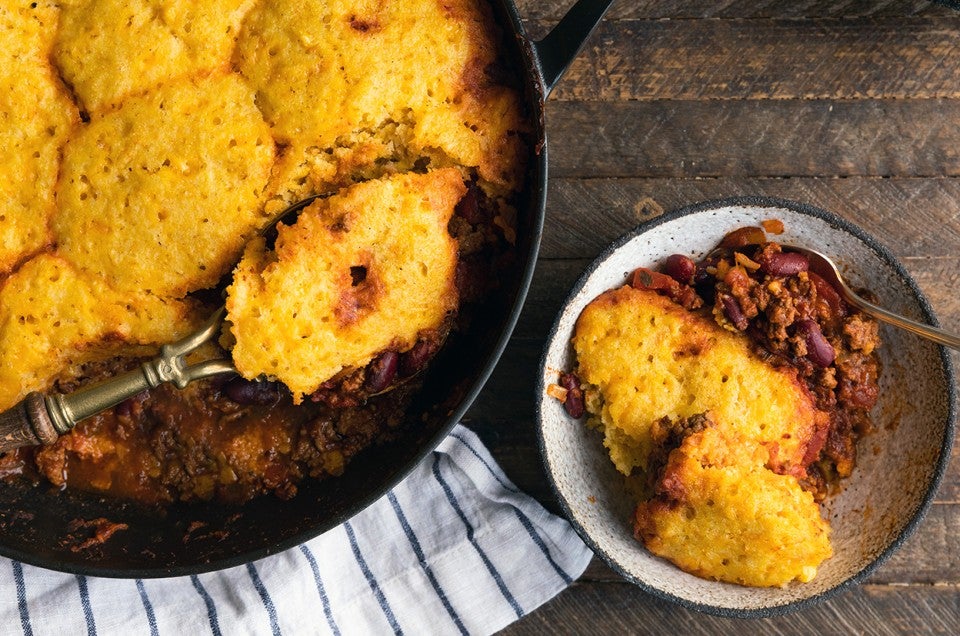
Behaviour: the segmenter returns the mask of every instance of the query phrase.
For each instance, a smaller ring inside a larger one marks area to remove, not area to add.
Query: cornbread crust
[[[63,89],[48,61],[53,36],[56,32],[58,12],[51,4],[42,2],[32,9],[24,3],[3,2],[0,6],[0,276],[9,271],[22,259],[49,244],[52,238],[47,224],[53,211],[58,152],[73,125],[79,122],[79,114]]]
[[[658,496],[637,505],[635,517],[636,535],[652,553],[669,559],[685,570],[702,577],[753,586],[780,586],[795,580],[806,583],[814,578],[821,562],[833,554],[829,539],[829,525],[821,516],[812,494],[802,489],[795,477],[775,473],[764,467],[769,455],[763,447],[714,426],[690,435],[672,452],[657,484]]]
[[[268,128],[254,104],[253,94],[235,74],[218,74],[185,78],[125,101],[119,108],[95,116],[66,144],[57,191],[59,207],[52,221],[60,254],[76,266],[105,277],[111,286],[119,290],[151,292],[160,296],[181,297],[189,291],[213,286],[237,260],[247,239],[264,223],[261,198],[274,160],[274,145]]]
[[[305,172],[318,192],[345,184],[343,166],[350,163],[367,166],[382,164],[383,173],[409,169],[417,161],[428,160],[431,168],[455,165],[476,169],[483,187],[500,196],[518,188],[523,172],[523,142],[518,134],[526,130],[515,91],[499,83],[487,71],[495,67],[497,38],[487,6],[466,0],[411,2],[392,0],[373,2],[281,0],[256,6],[245,21],[235,54],[235,65],[256,90],[259,104],[278,139],[289,145],[285,172],[279,173],[275,190],[281,193],[303,182]]]
[[[600,295],[586,307],[577,321],[573,343],[578,362],[578,376],[587,386],[587,404],[605,435],[604,442],[617,469],[628,476],[636,469],[647,471],[653,446],[651,428],[660,419],[680,420],[708,411],[729,432],[768,449],[770,467],[777,472],[804,477],[806,449],[814,435],[829,426],[829,415],[815,408],[813,399],[792,368],[773,368],[753,354],[746,339],[728,332],[706,317],[694,314],[655,292],[625,286]]]
[[[32,390],[48,390],[56,377],[71,377],[82,364],[118,355],[143,355],[154,349],[157,344],[172,341],[188,333],[199,324],[197,308],[192,302],[159,299],[151,295],[115,292],[97,277],[85,274],[54,254],[43,253],[28,261],[0,285],[0,411],[8,409]]]
[[[87,111],[94,111],[115,103],[124,96],[153,87],[164,81],[185,75],[220,68],[226,70],[241,22],[254,0],[85,0],[70,0],[63,2],[53,59]]]
[[[363,367],[385,348],[401,352],[413,346],[421,332],[440,327],[457,305],[455,278],[458,246],[446,230],[455,206],[466,191],[460,172],[451,168],[422,174],[405,174],[358,184],[310,205],[292,226],[281,226],[274,251],[268,252],[262,238],[251,242],[236,270],[226,298],[234,364],[244,377],[268,376],[279,380],[292,390],[295,403],[344,369]]]

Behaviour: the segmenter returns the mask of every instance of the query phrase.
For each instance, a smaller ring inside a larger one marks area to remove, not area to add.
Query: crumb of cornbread
[[[692,313],[656,292],[626,286],[603,293],[586,307],[577,321],[573,343],[578,362],[578,376],[588,387],[587,404],[605,432],[605,444],[618,471],[630,475],[635,469],[646,470],[653,445],[650,427],[665,416],[673,421],[709,411],[732,432],[769,449],[771,468],[803,477],[807,447],[815,434],[824,432],[829,424],[828,414],[816,409],[813,398],[792,368],[774,368],[752,353],[746,338],[727,332],[709,318]]]
[[[820,564],[832,555],[828,524],[822,517],[811,493],[804,491],[794,476],[778,474],[765,467],[769,455],[765,448],[715,425],[686,437],[671,454],[656,486],[657,496],[638,505],[635,516],[636,535],[652,553],[671,560],[684,570],[702,577],[751,586],[781,586],[793,581],[808,582],[813,579]]]
[[[310,205],[292,226],[281,226],[274,251],[268,252],[263,240],[251,241],[234,273],[234,283],[228,288],[227,308],[231,334],[236,339],[231,353],[237,370],[248,379],[265,374],[289,386],[297,401],[343,369],[362,367],[387,347],[401,352],[414,346],[420,332],[439,327],[458,303],[455,282],[457,243],[446,230],[455,206],[466,191],[460,172],[452,168],[421,174],[410,173],[358,184]]]
[[[496,60],[497,35],[488,7],[470,0],[393,2],[367,5],[345,0],[280,0],[255,6],[244,22],[234,57],[237,68],[257,91],[259,104],[278,139],[289,144],[288,160],[317,171],[312,179],[337,186],[336,173],[341,162],[350,162],[354,150],[365,155],[362,162],[374,167],[375,161],[405,164],[419,158],[430,160],[430,168],[458,165],[475,168],[483,185],[501,195],[517,187],[523,173],[521,132],[526,130],[516,91],[500,84],[490,73]]]
[[[72,126],[79,121],[78,113],[48,62],[50,47],[57,25],[57,10],[48,3],[4,3],[0,4],[0,157],[0,275],[12,269],[18,261],[48,244],[51,240],[48,224],[54,205],[54,189],[60,148]]]
[[[196,289],[212,286],[235,264],[247,239],[262,225],[261,198],[274,158],[274,145],[267,126],[254,104],[254,94],[235,74],[215,74],[209,77],[192,77],[170,83],[124,102],[118,109],[97,115],[66,144],[57,193],[59,206],[52,223],[60,254],[77,266],[104,276],[115,289],[146,290],[158,295],[176,297]]]
[[[125,95],[151,88],[164,81],[183,75],[227,66],[243,17],[253,4],[253,0],[73,0],[63,3],[53,60],[87,111],[95,111],[116,102]]]
[[[29,260],[0,285],[0,411],[6,410],[31,391],[48,389],[54,378],[85,363],[121,354],[140,355],[155,351],[154,345],[175,340],[197,326],[198,316],[195,306],[189,302],[161,299],[147,294],[115,292],[95,276],[85,274],[54,254],[44,253]]]

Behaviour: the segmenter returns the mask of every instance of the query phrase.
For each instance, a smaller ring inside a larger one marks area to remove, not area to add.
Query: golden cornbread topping
[[[386,350],[406,351],[413,347],[422,332],[439,329],[457,306],[456,271],[457,243],[446,231],[455,207],[466,191],[459,171],[451,168],[423,174],[407,174],[354,185],[329,198],[318,200],[301,213],[294,226],[281,226],[274,251],[267,251],[263,238],[250,243],[227,291],[227,316],[234,341],[231,350],[236,369],[250,380],[262,374],[279,380],[292,390],[295,403],[343,370],[367,366],[374,356]]]
[[[572,341],[577,360],[574,373],[562,374],[557,394],[574,417],[589,411],[591,424],[604,432],[604,443],[616,468],[630,479],[639,497],[633,521],[635,535],[650,551],[699,576],[752,586],[773,586],[812,580],[820,563],[831,555],[828,522],[821,518],[818,503],[854,468],[856,440],[870,428],[870,409],[876,401],[879,366],[875,351],[879,343],[876,323],[846,306],[832,287],[810,269],[805,257],[783,250],[759,228],[745,228],[732,233],[699,264],[680,254],[667,258],[661,271],[639,268],[627,286],[603,293],[586,306],[578,319]]]
[[[0,3],[0,196],[0,409],[8,409],[30,392],[74,388],[119,370],[194,330],[222,301],[220,289],[249,244],[229,298],[233,331],[225,338],[245,376],[278,378],[286,382],[208,381],[182,393],[164,388],[95,418],[47,449],[10,454],[0,462],[33,465],[55,483],[154,501],[219,497],[239,501],[267,491],[290,497],[302,477],[340,474],[350,456],[398,425],[416,387],[415,377],[459,321],[465,303],[482,304],[498,279],[497,265],[515,242],[515,205],[526,171],[527,127],[515,81],[501,60],[500,32],[486,3],[476,0],[337,1],[227,0],[199,3],[188,0],[69,0],[65,2]],[[324,197],[269,250],[255,237],[281,209],[311,194]],[[415,378],[401,392],[377,398],[394,377]],[[191,416],[198,424],[180,440],[175,431]]]

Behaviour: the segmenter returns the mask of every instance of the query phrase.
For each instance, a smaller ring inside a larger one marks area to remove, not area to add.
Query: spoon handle
[[[941,329],[911,320],[882,308],[858,297],[858,304],[861,310],[877,319],[908,331],[953,349],[960,351],[960,338]]]

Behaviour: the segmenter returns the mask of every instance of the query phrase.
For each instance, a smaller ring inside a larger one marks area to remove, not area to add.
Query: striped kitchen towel
[[[180,578],[145,580],[119,580],[62,574],[0,558],[0,586],[3,633],[30,636],[73,634],[175,635],[298,634],[488,634],[510,624],[556,595],[583,572],[592,555],[565,520],[552,515],[510,482],[475,434],[460,425],[395,489],[348,522],[296,548],[250,564],[218,572]]]

